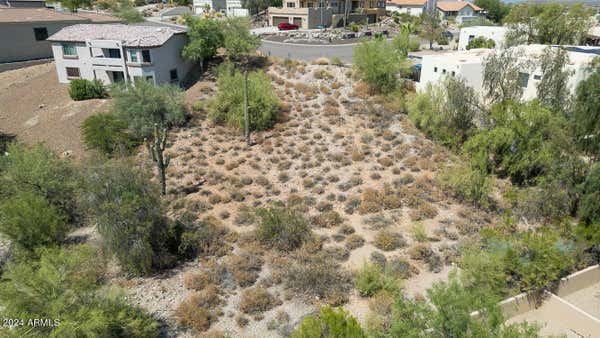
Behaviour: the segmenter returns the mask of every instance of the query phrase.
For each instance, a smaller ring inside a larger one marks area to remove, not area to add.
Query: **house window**
[[[287,8],[295,8],[295,3],[291,2],[287,2],[289,3],[286,3]]]
[[[66,45],[62,45],[62,47],[63,55],[68,56],[77,56],[77,53],[75,45],[69,44],[64,44]]]
[[[170,72],[170,81],[173,82],[178,81],[178,75],[176,67],[175,69],[171,69]]]
[[[129,61],[132,62],[137,63],[138,61],[138,55],[137,50],[128,50],[129,57]]]
[[[43,41],[47,39],[48,37],[48,32],[46,27],[33,28],[36,41]]]
[[[518,76],[519,81],[519,85],[523,88],[525,88],[528,86],[529,74],[527,73],[523,73],[519,72],[519,78]]]
[[[375,2],[374,1],[370,1],[369,4],[369,8],[374,8],[375,6]]]
[[[66,71],[68,79],[69,78],[80,78],[80,72],[79,68],[73,67],[66,67]]]
[[[542,76],[541,78],[541,75],[534,75],[534,80],[541,80]]]
[[[109,58],[120,59],[121,57],[121,53],[119,49],[110,49],[108,50]]]
[[[434,72],[437,72],[438,70],[438,68],[436,67],[434,67]]]
[[[146,76],[145,77],[146,81],[153,83],[154,83],[154,76],[150,75]]]
[[[469,35],[468,39],[468,43],[469,42],[475,38],[475,35]]]
[[[378,4],[378,8],[385,8],[386,2],[384,1],[379,1]]]
[[[120,71],[113,71],[112,73],[113,77],[113,81],[114,83],[123,82],[124,80],[124,73]]]
[[[142,61],[145,63],[151,63],[151,59],[150,52],[149,50],[142,50]]]
[[[456,76],[455,75],[455,71],[452,71],[451,74],[452,77]]]

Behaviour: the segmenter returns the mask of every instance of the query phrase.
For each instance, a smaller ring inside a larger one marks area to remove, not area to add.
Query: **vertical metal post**
[[[244,72],[244,106],[245,128],[245,135],[247,146],[250,146],[250,130],[249,111],[248,86],[248,72],[246,69]]]

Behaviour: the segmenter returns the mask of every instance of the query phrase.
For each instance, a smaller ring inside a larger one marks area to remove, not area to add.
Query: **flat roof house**
[[[48,37],[63,28],[74,24],[98,22],[121,22],[121,19],[106,15],[102,15],[93,13],[86,16],[88,14],[77,15],[44,8],[8,8],[0,7],[0,44],[1,48],[0,57],[0,63],[40,59],[48,58],[52,57],[51,43],[46,41]]]
[[[63,28],[48,39],[52,45],[59,82],[68,83],[73,79],[81,78],[90,80],[97,79],[107,84],[123,81],[131,81],[137,78],[143,78],[157,84],[166,83],[180,83],[193,64],[181,57],[181,52],[187,41],[186,31],[181,28],[115,24],[79,24]]]
[[[472,3],[465,1],[440,1],[436,3],[436,7],[443,19],[455,18],[458,23],[466,22],[475,18],[483,14],[483,9],[477,6]]]
[[[481,94],[483,93],[483,71],[485,58],[495,51],[492,49],[470,49],[472,50],[451,52],[442,54],[428,55],[423,56],[420,81],[417,85],[417,90],[424,90],[429,83],[435,84],[447,76],[463,78],[467,84]],[[570,62],[564,67],[572,72],[567,84],[572,93],[578,84],[590,75],[588,67],[593,58],[600,55],[600,47],[574,46],[560,46],[533,44],[512,47],[519,57],[532,62],[530,69],[524,69],[520,72],[519,77],[523,91],[523,100],[529,100],[537,97],[537,85],[540,81],[542,76],[539,62],[539,58],[547,47],[552,48],[565,48]]]
[[[492,39],[495,44],[495,48],[499,48],[503,46],[505,40],[505,36],[508,28],[503,26],[471,26],[461,28],[459,38],[458,46],[458,50],[466,50],[468,45],[470,41],[478,37],[483,37],[487,39]]]
[[[427,0],[391,0],[386,3],[386,10],[390,12],[395,12],[409,14],[415,16],[421,16],[426,7]]]

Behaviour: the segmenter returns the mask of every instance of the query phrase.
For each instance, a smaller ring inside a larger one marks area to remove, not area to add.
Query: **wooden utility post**
[[[250,143],[250,124],[249,113],[248,82],[248,72],[246,69],[244,72],[244,107],[245,129],[245,137],[248,148],[251,144]]]

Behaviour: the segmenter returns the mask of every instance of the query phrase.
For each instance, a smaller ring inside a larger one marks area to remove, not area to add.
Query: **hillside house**
[[[188,72],[192,65],[189,61],[182,59],[181,52],[187,41],[186,31],[180,28],[115,24],[102,25],[94,24],[79,24],[64,28],[49,38],[56,63],[59,82],[68,83],[73,79],[81,78],[90,80],[97,79],[107,84],[123,81],[131,81],[137,78],[144,78],[157,84],[166,83],[180,83]]]
[[[391,0],[386,3],[386,10],[393,13],[394,12],[412,15],[415,16],[421,16],[424,11],[426,10],[427,0]]]
[[[436,3],[436,8],[440,14],[442,18],[447,20],[451,18],[455,19],[459,23],[465,22],[477,18],[483,14],[483,9],[477,6],[470,2],[464,1],[440,1]]]

